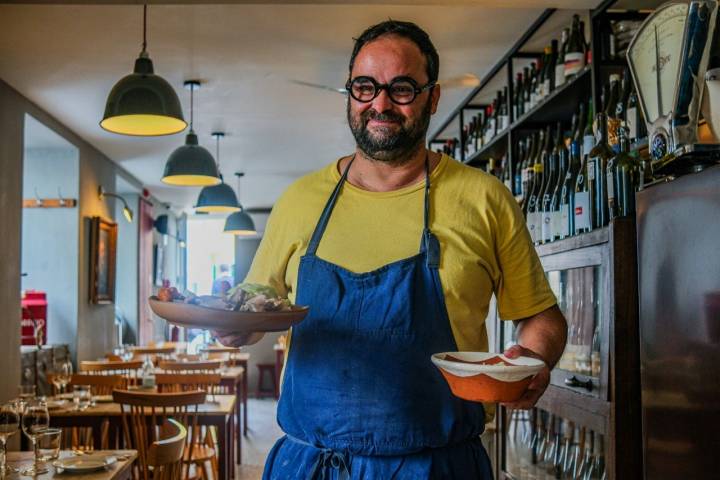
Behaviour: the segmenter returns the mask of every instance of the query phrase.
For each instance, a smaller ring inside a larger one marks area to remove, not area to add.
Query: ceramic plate
[[[210,308],[179,302],[163,302],[154,296],[149,298],[149,305],[155,314],[171,323],[185,327],[236,332],[241,333],[286,331],[292,326],[303,320],[309,311],[308,307],[293,306],[290,311],[264,312],[243,312]]]
[[[72,473],[80,473],[100,470],[115,463],[118,459],[113,456],[106,456],[83,455],[79,456],[69,457],[54,462],[53,465],[57,468],[63,469],[64,471]]]

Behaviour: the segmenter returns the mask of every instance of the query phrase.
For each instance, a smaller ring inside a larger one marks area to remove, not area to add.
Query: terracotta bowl
[[[518,400],[526,390],[533,376],[537,374],[546,365],[541,360],[529,357],[522,357],[510,359],[500,354],[481,352],[445,352],[432,355],[431,360],[435,366],[439,368],[442,374],[448,383],[453,394],[460,398],[471,401],[488,403],[505,402],[512,402]]]

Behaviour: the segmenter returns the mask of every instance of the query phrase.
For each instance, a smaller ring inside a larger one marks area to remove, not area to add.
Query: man
[[[436,112],[441,90],[438,82],[439,58],[427,34],[414,24],[389,20],[366,30],[356,41],[349,68],[347,118],[357,144],[355,153],[295,182],[276,204],[247,280],[269,284],[298,304],[311,306],[309,316],[292,330],[277,419],[286,434],[269,453],[264,479],[332,478],[383,479],[493,479],[488,457],[479,440],[486,418],[483,405],[455,398],[429,358],[433,353],[457,350],[488,351],[485,319],[493,292],[502,318],[517,322],[518,344],[504,352],[511,357],[522,355],[540,357],[551,368],[559,358],[565,345],[566,326],[529,238],[521,212],[510,193],[494,177],[427,150],[424,145],[430,116]],[[512,408],[530,408],[549,384],[549,368],[536,376],[525,394]],[[234,345],[256,342],[262,334],[246,336],[220,331],[221,342]]]
[[[220,276],[216,278],[213,282],[211,290],[212,295],[220,296],[221,295],[225,295],[233,286],[233,277],[229,273],[230,269],[229,265],[225,264],[221,264],[219,267],[220,272]]]

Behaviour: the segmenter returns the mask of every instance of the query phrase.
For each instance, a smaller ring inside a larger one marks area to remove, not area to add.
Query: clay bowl
[[[293,306],[292,310],[272,312],[243,312],[204,307],[177,301],[165,302],[154,296],[149,298],[149,305],[155,314],[173,324],[185,327],[245,333],[262,332],[275,332],[284,331],[303,320],[309,311],[308,307]]]
[[[503,402],[512,402],[518,400],[526,390],[533,376],[537,374],[546,365],[541,360],[529,357],[522,357],[510,359],[500,354],[481,352],[445,352],[432,355],[431,360],[440,371],[448,383],[453,394],[458,397],[469,401],[490,403]]]

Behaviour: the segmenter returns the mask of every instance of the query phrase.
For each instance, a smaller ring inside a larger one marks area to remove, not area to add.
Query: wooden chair
[[[154,441],[148,446],[146,458],[146,464],[148,469],[152,468],[152,476],[153,480],[175,480],[182,477],[182,470],[183,464],[182,460],[185,446],[185,441],[188,434],[187,429],[180,423],[172,418],[168,418],[161,428],[163,439]]]
[[[129,347],[129,350],[135,355],[169,355],[175,353],[176,346],[172,345],[159,347],[157,346],[149,346]]]
[[[185,362],[179,361],[161,361],[158,365],[160,369],[167,371],[180,372],[193,372],[214,373],[218,371],[221,367],[222,362],[218,361],[189,361]]]
[[[156,385],[159,392],[178,392],[198,390],[203,390],[209,394],[216,393],[220,393],[221,374],[194,373],[162,373],[155,376]],[[191,461],[189,456],[184,461],[193,463],[198,468],[204,469],[206,462],[210,461],[214,473],[213,478],[217,478],[219,472],[218,459],[216,454],[217,450],[217,435],[213,428],[208,428],[202,437],[203,441],[195,446]]]
[[[138,372],[143,364],[143,360],[123,361],[114,361],[103,360],[99,361],[81,361],[79,371],[89,375],[120,375],[126,378],[128,385],[136,385],[140,383]]]
[[[200,438],[201,430],[197,423],[198,406],[205,402],[206,392],[199,390],[171,393],[160,393],[122,390],[114,390],[113,395],[114,402],[121,404],[122,422],[127,446],[138,451],[138,460],[137,464],[140,479],[145,480],[155,479],[151,472],[153,458],[150,450],[152,443],[158,441],[162,430],[160,426],[171,417],[185,426],[188,432],[183,444],[182,462],[186,465],[184,477],[189,479],[193,462],[187,460],[197,456],[195,450]],[[200,469],[195,468],[205,480],[210,478],[209,473],[203,464]],[[175,480],[181,477],[177,475],[168,477]]]
[[[81,374],[73,374],[69,383],[68,386],[85,385],[90,386],[91,392],[93,396],[106,395],[111,395],[113,390],[127,388],[128,382],[127,378],[121,375],[103,375]]]

